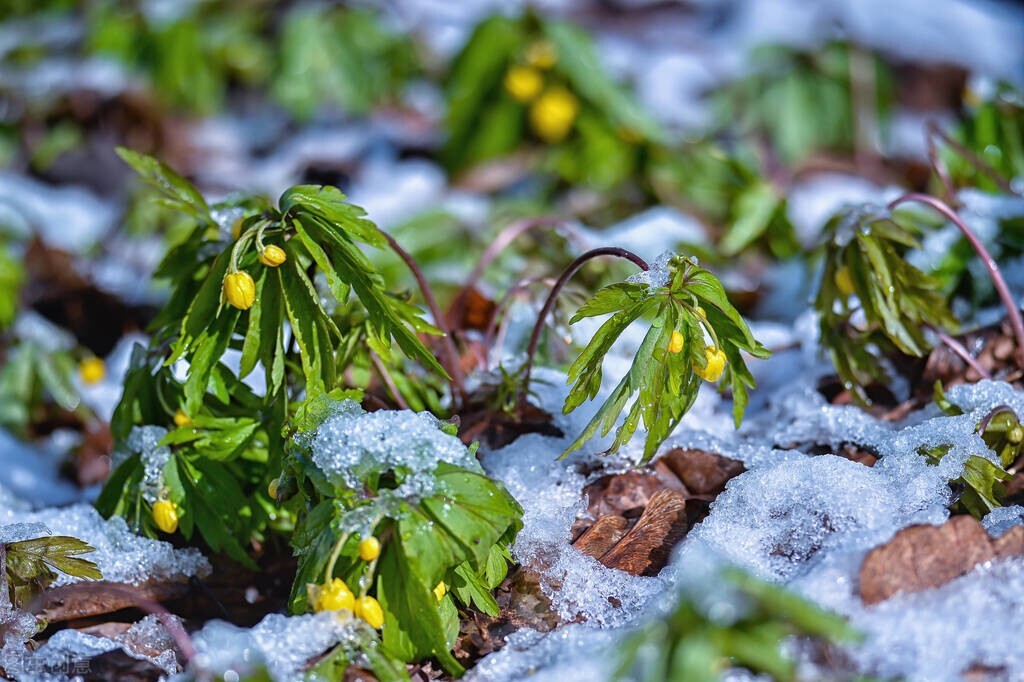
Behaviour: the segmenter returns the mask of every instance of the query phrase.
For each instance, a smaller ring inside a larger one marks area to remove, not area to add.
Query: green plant
[[[804,162],[816,152],[857,151],[875,145],[895,95],[892,81],[884,62],[852,44],[834,42],[810,51],[781,46],[767,46],[756,49],[751,61],[757,66],[751,74],[715,93],[723,115],[718,119],[732,123],[738,111],[740,132],[765,137],[784,165],[792,166]],[[858,125],[869,129],[858,130]]]
[[[151,535],[180,533],[187,539],[199,532],[209,547],[253,567],[249,543],[275,533],[287,534],[300,559],[291,600],[293,612],[316,608],[356,613],[364,648],[386,679],[394,679],[397,662],[436,656],[452,674],[462,669],[449,652],[459,625],[454,601],[498,614],[491,591],[504,577],[522,511],[505,490],[485,477],[471,452],[427,415],[383,411],[364,416],[357,403],[368,375],[358,369],[373,364],[384,377],[430,373],[447,380],[448,374],[417,333],[437,333],[410,301],[390,293],[359,244],[392,249],[411,269],[436,320],[437,303],[413,258],[331,187],[299,186],[286,191],[275,207],[259,196],[210,205],[187,181],[157,160],[121,149],[121,157],[162,194],[160,202],[194,221],[188,236],[169,251],[157,274],[171,282],[171,298],[153,322],[149,347],[136,346],[111,425],[120,460],[96,504],[104,515],[119,514],[135,529]],[[367,457],[360,466],[335,470],[318,456],[312,441],[329,417],[369,421],[388,418],[420,431],[421,440],[405,443],[404,453],[417,452],[431,466]],[[379,556],[360,556],[359,544],[370,536],[379,540]],[[260,391],[245,382],[259,367],[262,371]],[[356,595],[323,597],[343,584]],[[189,363],[182,380],[172,369],[180,359]],[[331,654],[332,666],[345,658],[340,649]],[[442,580],[450,597],[434,596]],[[380,643],[373,630],[384,625]],[[233,350],[236,364],[225,362]]]
[[[730,615],[723,618],[708,612],[707,608],[696,595],[683,595],[671,613],[650,623],[629,640],[621,653],[616,678],[641,682],[659,682],[663,680],[685,680],[689,682],[716,682],[726,667],[744,668],[757,675],[780,681],[797,680],[796,663],[785,649],[784,642],[794,637],[827,643],[835,641],[856,641],[860,636],[845,620],[780,587],[757,579],[737,569],[730,568],[718,574],[716,590],[725,590],[736,605],[735,613],[722,609]]]
[[[954,506],[954,511],[962,511],[980,519],[1002,504],[1007,492],[1005,483],[1012,479],[1014,468],[1024,450],[1024,430],[1015,412],[1007,406],[999,406],[990,411],[977,425],[975,430],[996,457],[996,461],[977,455],[971,455],[965,463],[963,474],[950,482],[954,487],[962,490]],[[936,404],[949,416],[963,415],[963,410],[947,399],[940,383],[936,382],[933,393]],[[929,464],[937,464],[951,449],[951,444],[942,444],[920,449],[919,454],[928,458]]]
[[[689,258],[675,255],[656,272],[648,272],[649,282],[623,282],[604,287],[578,309],[569,324],[590,317],[609,315],[568,370],[568,382],[572,385],[562,411],[568,413],[597,396],[602,384],[604,357],[627,326],[642,318],[651,325],[634,357],[632,365],[585,428],[563,454],[572,453],[598,432],[603,436],[611,431],[630,399],[634,399],[609,451],[613,452],[630,440],[642,420],[647,433],[642,460],[648,462],[694,403],[702,380],[715,383],[724,377],[719,390],[728,385],[733,393],[735,423],[739,426],[747,403],[747,389],[755,384],[742,353],[765,359],[770,353],[753,337],[745,321],[730,302],[718,278]],[[534,328],[524,374],[524,390],[529,387],[530,369],[539,331],[561,287],[584,262],[598,255],[615,255],[628,258],[648,271],[645,261],[622,249],[604,248],[585,253],[568,266],[551,292]]]
[[[491,592],[505,577],[510,559],[509,547],[521,525],[521,508],[503,487],[485,477],[471,453],[455,436],[455,427],[412,412],[363,412],[355,402],[309,404],[304,411],[299,435],[289,456],[278,497],[288,499],[288,508],[310,511],[301,515],[292,540],[300,562],[292,589],[291,608],[300,612],[320,605],[310,597],[339,579],[354,592],[358,613],[359,599],[373,593],[384,611],[381,652],[400,661],[435,656],[450,674],[461,674],[462,668],[449,651],[460,626],[455,603],[497,616],[500,610]]]
[[[76,538],[67,536],[46,536],[37,538],[4,543],[0,543],[0,578],[5,578],[3,588],[6,592],[0,602],[19,608],[29,603],[57,578],[57,571],[77,578],[100,580],[102,576],[95,563],[79,556],[95,551],[93,547]]]
[[[825,228],[823,272],[814,305],[818,313],[821,344],[827,351],[840,378],[860,403],[871,403],[863,387],[887,377],[883,362],[887,354],[897,352],[917,357],[924,355],[930,347],[924,333],[926,327],[950,328],[957,323],[935,280],[911,265],[904,259],[904,253],[918,244],[915,235],[895,221],[889,211],[865,205],[836,215]]]
[[[544,147],[543,166],[564,179],[606,189],[627,181],[643,161],[643,147],[662,138],[660,130],[604,72],[586,32],[566,23],[546,20],[529,14],[519,18],[494,16],[481,23],[454,62],[447,84],[446,142],[443,156],[449,168],[455,171],[514,151],[527,141]]]

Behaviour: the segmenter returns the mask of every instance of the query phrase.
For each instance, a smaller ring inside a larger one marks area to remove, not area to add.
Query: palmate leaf
[[[827,351],[839,376],[862,405],[871,403],[863,387],[874,381],[884,381],[887,377],[883,362],[887,352],[921,357],[931,349],[923,330],[929,326],[945,329],[956,327],[956,320],[949,308],[938,281],[909,264],[903,256],[906,250],[917,245],[915,235],[895,221],[883,210],[868,206],[850,209],[832,219],[826,227],[824,246],[824,269],[815,302],[822,345]]]
[[[610,314],[568,370],[569,392],[562,410],[567,414],[598,394],[602,383],[602,365],[606,354],[628,326],[646,315],[652,315],[649,329],[636,353],[629,369],[581,433],[566,450],[563,456],[579,448],[592,437],[609,433],[628,404],[632,402],[609,450],[613,452],[629,441],[641,423],[647,431],[642,460],[648,461],[677,426],[695,401],[701,381],[694,369],[706,367],[705,347],[715,345],[723,351],[727,359],[723,382],[732,388],[735,424],[740,424],[747,401],[747,388],[754,386],[754,380],[745,363],[744,353],[757,357],[767,357],[768,351],[754,338],[744,320],[732,305],[718,279],[689,259],[677,256],[670,261],[668,283],[657,287],[631,283],[613,284],[599,291],[576,312],[570,323],[589,317]],[[683,336],[682,352],[672,353],[667,350],[674,331]]]

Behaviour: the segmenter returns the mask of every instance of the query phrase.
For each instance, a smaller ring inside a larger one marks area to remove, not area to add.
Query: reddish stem
[[[476,285],[492,262],[521,235],[540,227],[551,228],[557,228],[565,223],[561,218],[547,216],[521,220],[513,223],[501,230],[484,251],[467,280],[463,289],[467,290]]]
[[[992,379],[991,375],[970,353],[960,342],[940,329],[932,327],[932,329],[939,337],[942,342],[955,354],[962,359],[965,363],[976,371],[983,379]]]
[[[529,387],[534,357],[545,322],[553,307],[558,295],[564,286],[583,264],[594,258],[607,255],[627,259],[645,271],[650,269],[648,263],[638,255],[628,250],[616,247],[601,247],[590,250],[573,260],[563,271],[552,288],[540,312],[537,320],[532,330],[527,350],[527,358],[524,367],[523,383],[520,392],[520,403],[524,399]]]
[[[501,313],[505,312],[513,297],[518,293],[524,291],[534,284],[541,282],[548,282],[550,287],[554,285],[554,281],[547,278],[539,277],[521,280],[508,289],[508,290],[496,304],[494,313],[485,333],[483,341],[483,346],[488,353],[488,358],[484,359],[485,369],[489,369],[489,353],[500,326],[498,320]]]
[[[1024,368],[1024,324],[1019,307],[1015,301],[994,259],[980,240],[974,233],[947,204],[931,196],[918,193],[910,193],[897,198],[887,206],[891,211],[901,204],[909,202],[915,202],[927,205],[951,221],[959,229],[978,255],[986,269],[1005,308],[1016,340],[1019,366]]]
[[[381,231],[391,248],[403,261],[412,273],[417,282],[426,305],[434,319],[434,323],[443,333],[441,341],[446,357],[445,362],[453,392],[460,402],[464,402],[466,394],[459,356],[445,317],[441,312],[431,288],[419,266],[411,255],[399,245],[397,241],[387,232]]]

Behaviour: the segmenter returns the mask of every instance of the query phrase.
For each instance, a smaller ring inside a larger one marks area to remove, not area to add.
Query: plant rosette
[[[365,412],[354,400],[333,401],[326,398],[305,410],[286,462],[287,474],[296,478],[299,492],[288,504],[309,511],[300,517],[292,541],[299,563],[291,598],[291,609],[299,613],[316,607],[309,599],[308,585],[324,585],[340,578],[355,593],[355,613],[372,627],[381,628],[381,652],[397,660],[412,661],[434,656],[451,674],[461,674],[462,668],[450,652],[460,625],[455,602],[496,616],[500,611],[491,591],[505,578],[510,560],[509,546],[521,526],[522,509],[501,485],[486,477],[471,450],[454,435],[454,429],[429,414],[406,411]]]

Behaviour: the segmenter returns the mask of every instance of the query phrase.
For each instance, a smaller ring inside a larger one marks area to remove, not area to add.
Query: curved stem
[[[476,285],[492,262],[521,235],[534,229],[541,227],[556,228],[565,224],[562,219],[554,217],[539,217],[517,221],[502,229],[486,248],[467,279],[463,289],[468,290]]]
[[[947,204],[931,196],[918,193],[909,193],[898,198],[888,204],[888,209],[892,210],[901,204],[909,202],[917,202],[931,207],[955,224],[981,259],[1007,312],[1011,327],[1017,343],[1018,366],[1024,368],[1024,325],[1019,306],[1015,301],[994,259],[980,240],[974,233]]]
[[[520,401],[522,401],[527,393],[531,376],[533,361],[545,322],[553,307],[558,295],[564,286],[583,264],[594,258],[607,255],[627,259],[645,271],[650,269],[648,263],[636,254],[623,248],[613,247],[601,247],[590,250],[573,260],[563,271],[552,288],[539,314],[536,322],[532,330],[527,350],[527,356],[524,368],[523,382],[520,391]]]
[[[499,318],[507,309],[515,295],[527,289],[534,284],[545,282],[550,286],[554,285],[554,279],[540,277],[522,279],[511,286],[496,304],[494,314],[487,328],[482,342],[487,356],[484,361],[485,370],[490,369],[490,356],[491,348],[500,327]]]
[[[464,377],[461,368],[458,352],[455,345],[445,317],[441,312],[431,288],[419,266],[410,254],[400,246],[396,240],[389,234],[381,230],[390,247],[401,259],[412,273],[419,287],[425,303],[434,318],[434,323],[443,333],[441,343],[444,350],[446,369],[450,376],[450,382],[454,396],[460,403],[464,403],[465,399]]]
[[[966,364],[977,372],[983,379],[992,379],[991,375],[970,353],[960,342],[940,329],[932,327],[932,330],[951,351],[963,360]]]

